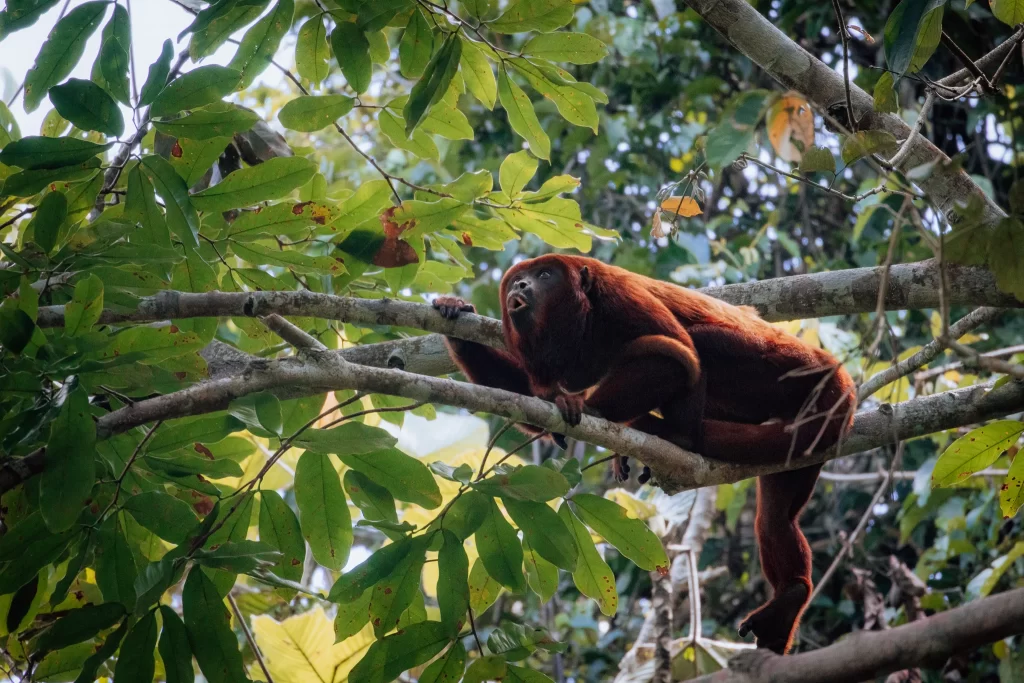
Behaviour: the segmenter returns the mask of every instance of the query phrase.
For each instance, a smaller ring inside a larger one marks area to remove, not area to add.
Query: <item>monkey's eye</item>
[[[542,270],[539,274],[539,278],[544,279],[549,279],[551,275],[550,271],[546,270]]]

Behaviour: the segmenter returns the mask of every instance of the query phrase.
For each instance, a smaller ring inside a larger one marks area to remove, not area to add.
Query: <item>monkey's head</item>
[[[587,265],[575,263],[586,259],[556,255],[546,255],[518,263],[507,271],[502,281],[500,289],[504,317],[520,335],[528,335],[542,329],[563,314],[573,314],[577,317],[586,301],[591,282],[591,275]]]

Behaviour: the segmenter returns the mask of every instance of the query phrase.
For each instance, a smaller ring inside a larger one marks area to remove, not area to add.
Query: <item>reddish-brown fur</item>
[[[568,423],[576,424],[583,409],[665,438],[712,458],[743,463],[781,462],[835,444],[850,425],[856,400],[854,382],[834,357],[761,320],[753,309],[733,306],[694,291],[645,277],[583,256],[549,255],[516,264],[500,283],[506,352],[449,337],[448,344],[453,357],[470,381],[555,401]],[[797,521],[813,490],[820,468],[819,464],[759,478],[756,527],[763,572],[775,596],[741,623],[740,632],[754,632],[759,646],[786,653],[811,593],[811,551]],[[537,297],[523,312],[509,313],[510,283]],[[440,297],[434,304],[447,318],[473,308],[455,297]]]

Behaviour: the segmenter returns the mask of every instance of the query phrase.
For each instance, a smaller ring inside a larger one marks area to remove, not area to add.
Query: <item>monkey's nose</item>
[[[525,280],[520,280],[517,284],[518,289],[523,290],[527,289],[529,285],[528,284]]]

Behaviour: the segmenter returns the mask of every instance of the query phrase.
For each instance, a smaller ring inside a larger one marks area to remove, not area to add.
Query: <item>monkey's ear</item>
[[[590,273],[588,266],[583,266],[580,272],[580,285],[584,293],[588,293],[593,285],[593,279]]]

